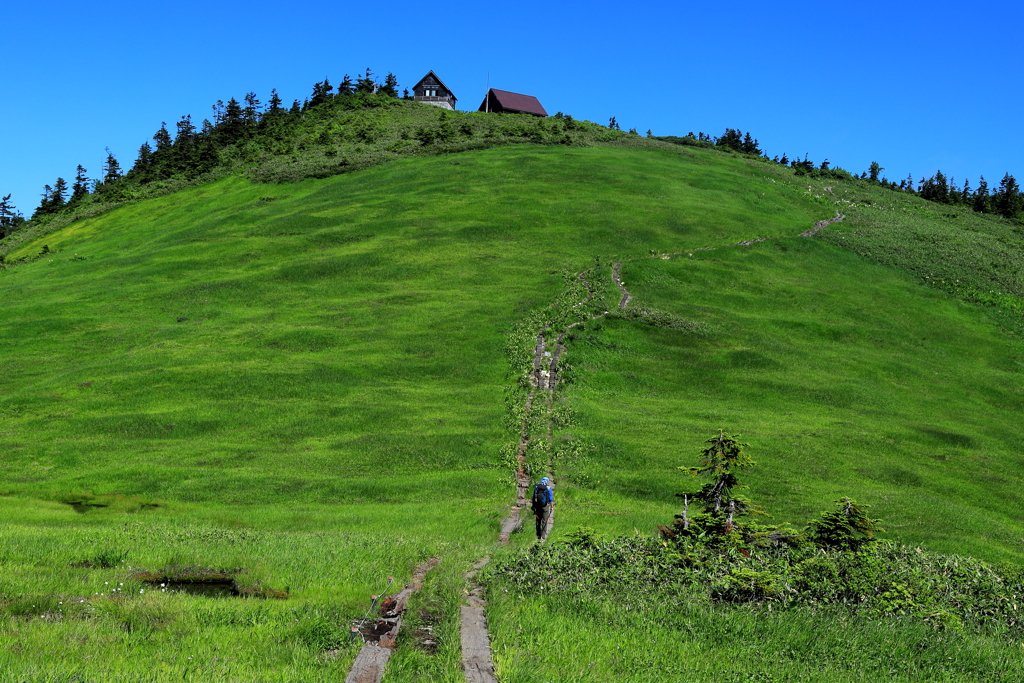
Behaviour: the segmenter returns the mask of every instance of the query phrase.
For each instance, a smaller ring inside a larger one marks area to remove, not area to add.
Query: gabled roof
[[[436,74],[433,70],[429,70],[427,74],[418,81],[412,88],[413,92],[422,84],[424,80],[431,76],[446,90],[451,94],[453,98],[455,97],[453,92],[443,82]]]
[[[493,88],[488,92],[493,94],[503,109],[524,112],[544,116],[548,116],[547,112],[536,97],[494,89]]]

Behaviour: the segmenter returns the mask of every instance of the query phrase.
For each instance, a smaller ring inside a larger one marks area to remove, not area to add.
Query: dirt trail
[[[534,360],[533,369],[530,375],[531,387],[524,405],[524,414],[516,453],[517,469],[515,474],[516,484],[516,499],[510,508],[509,515],[502,522],[499,534],[498,542],[506,545],[509,541],[511,535],[522,527],[521,512],[526,506],[530,483],[530,478],[526,471],[526,451],[529,445],[529,422],[536,390],[546,388],[548,381],[548,372],[544,366],[544,351],[546,343],[544,333],[548,326],[546,326],[538,335],[534,351]]]
[[[618,309],[625,309],[628,304],[632,300],[632,296],[629,294],[621,280],[620,275],[620,269],[623,261],[619,261],[614,264],[612,271],[612,277],[614,282],[621,292],[622,296],[618,305]]]
[[[526,453],[530,440],[530,419],[539,391],[545,391],[545,404],[549,416],[547,438],[550,452],[553,446],[553,432],[550,418],[555,391],[559,380],[560,363],[566,351],[564,340],[569,331],[587,321],[578,321],[569,325],[556,339],[552,353],[545,352],[547,341],[545,334],[551,326],[546,324],[538,334],[534,352],[534,362],[530,378],[531,388],[524,403],[524,413],[517,450],[516,497],[509,514],[502,522],[498,542],[507,545],[512,534],[522,528],[521,511],[527,507],[531,481],[526,471]],[[498,683],[492,662],[485,610],[484,589],[475,582],[476,573],[490,561],[486,556],[464,575],[467,582],[466,605],[461,607],[461,640],[463,656],[463,669],[467,683]],[[612,267],[612,279],[621,294],[618,309],[625,309],[633,299],[621,278],[622,264],[640,259],[627,259],[616,262]],[[845,216],[837,212],[833,218],[817,221],[813,228],[798,235],[802,237],[811,237],[830,224],[844,220]],[[697,248],[692,251],[703,251],[732,246],[746,246],[778,238],[755,238],[732,244]],[[586,288],[588,294],[572,308],[580,307],[590,301],[594,295],[594,289],[582,271],[578,276]],[[647,257],[666,259],[683,254],[693,254],[685,251]],[[545,538],[554,525],[554,509],[552,509],[545,532]],[[606,311],[589,317],[588,321],[605,317]],[[554,472],[550,470],[548,474],[554,489]]]
[[[358,629],[364,640],[364,644],[354,662],[345,683],[380,683],[385,668],[394,650],[401,623],[401,619],[411,595],[421,589],[427,572],[440,563],[440,558],[433,558],[418,565],[414,571],[412,581],[396,594],[384,599],[380,606],[379,616],[376,620],[363,622]]]
[[[836,215],[829,219],[817,221],[811,229],[800,234],[799,237],[813,237],[821,230],[834,223],[839,222],[845,219],[845,215],[841,214],[837,211]],[[828,190],[831,192],[831,188],[825,188]]]

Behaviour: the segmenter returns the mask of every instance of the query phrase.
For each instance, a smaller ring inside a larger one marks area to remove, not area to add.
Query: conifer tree
[[[973,205],[974,211],[982,213],[989,213],[989,191],[987,182],[982,175],[979,180],[979,185],[974,194],[974,201]]]
[[[23,219],[11,201],[12,194],[8,194],[0,199],[0,239],[14,233]]]
[[[223,144],[228,145],[238,141],[244,137],[244,133],[246,126],[243,116],[243,110],[240,104],[236,99],[232,97],[225,106],[223,120],[217,127],[219,140]]]
[[[190,115],[184,115],[176,125],[177,129],[176,135],[173,145],[173,164],[172,171],[182,171],[189,173],[195,170],[198,154],[195,127],[192,123]]]
[[[948,203],[949,193],[949,189],[946,177],[940,170],[935,175],[922,181],[921,187],[919,189],[919,194],[922,198],[940,203]]]
[[[363,76],[356,81],[356,92],[368,93],[372,93],[376,92],[377,88],[375,81],[373,79],[373,73],[368,66]]]
[[[936,201],[944,204],[949,202],[949,188],[946,177],[944,175],[941,171],[938,171],[934,177],[936,193]]]
[[[1012,218],[1018,214],[1022,209],[1022,199],[1019,186],[1015,178],[1011,174],[1006,173],[1001,181],[999,186],[993,197],[995,211],[1007,218]]]
[[[351,80],[350,75],[346,73],[341,84],[337,88],[337,95],[344,95],[351,94],[355,87],[355,83]]]
[[[752,138],[751,134],[748,131],[744,136],[741,145],[741,152],[748,154],[760,155],[761,151],[757,140]]]
[[[0,198],[0,237],[6,236],[6,230],[13,219],[15,208],[11,201],[12,194],[9,194]]]
[[[109,185],[120,179],[122,175],[119,163],[113,153],[107,148],[107,155],[103,170],[104,174],[102,181],[104,185]]]
[[[314,83],[312,95],[307,105],[307,108],[316,107],[328,101],[331,97],[331,93],[334,89],[326,77],[323,82]]]
[[[219,125],[223,121],[224,115],[224,104],[222,100],[218,100],[215,104],[210,106],[213,112],[214,121],[214,125]]]
[[[86,175],[87,171],[83,166],[79,164],[76,169],[76,174],[74,183],[72,187],[72,193],[68,204],[79,204],[89,193],[89,180]]]
[[[159,130],[153,135],[153,139],[156,144],[154,154],[168,154],[172,146],[172,139],[166,127],[166,122],[162,122]]]
[[[384,84],[380,87],[379,92],[383,94],[394,98],[398,98],[398,83],[397,78],[393,73],[388,72],[385,78]]]
[[[162,179],[170,176],[172,163],[173,151],[173,144],[171,136],[166,127],[166,122],[162,122],[160,127],[153,137],[155,144],[150,160],[149,169],[147,176],[147,180],[158,179]]]
[[[868,179],[872,182],[878,182],[880,173],[885,169],[879,165],[877,161],[872,161],[869,167],[868,172]]]
[[[837,501],[836,510],[822,513],[821,518],[811,521],[806,529],[808,539],[819,547],[847,551],[858,550],[874,540],[874,534],[885,530],[878,526],[879,519],[870,519],[864,510],[869,506],[859,504],[855,501],[847,497]]]
[[[148,142],[145,142],[140,146],[136,160],[132,168],[129,172],[130,176],[143,183],[148,182],[151,178],[153,158],[153,152],[152,148]]]
[[[201,125],[201,131],[196,138],[196,172],[204,172],[214,167],[218,159],[215,131],[214,125],[208,120],[204,119]]]
[[[244,98],[246,105],[243,110],[243,118],[249,126],[253,126],[257,124],[259,119],[261,102],[257,97],[255,92],[248,92]]]
[[[302,112],[302,107],[298,99],[294,99],[289,112],[291,114],[298,114]]]
[[[67,182],[62,177],[58,177],[50,194],[50,209],[52,213],[58,211],[64,207],[66,203],[68,188]]]
[[[35,210],[32,215],[33,220],[46,215],[50,212],[52,188],[48,183],[44,188],[39,206]]]
[[[756,464],[741,449],[746,446],[720,430],[720,434],[705,442],[710,445],[701,452],[702,459],[699,467],[678,467],[692,476],[710,477],[710,481],[694,494],[692,499],[703,504],[706,512],[714,514],[724,514],[728,511],[730,523],[733,515],[748,511],[749,502],[733,495],[733,489],[740,488],[734,469],[747,469]]]
[[[736,129],[726,128],[724,133],[715,142],[716,146],[721,147],[725,147],[734,151],[742,152],[744,148],[743,144],[744,140],[742,130]]]
[[[955,177],[950,176],[948,184],[947,203],[954,204],[958,204],[960,197],[960,191],[956,186]]]
[[[277,92],[276,88],[271,88],[271,96],[268,102],[268,106],[267,113],[271,115],[277,115],[283,111],[281,98]]]

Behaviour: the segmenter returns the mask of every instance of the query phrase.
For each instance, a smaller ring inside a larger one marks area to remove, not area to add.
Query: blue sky
[[[308,96],[313,83],[327,77],[334,83],[369,66],[381,76],[394,71],[403,87],[411,85],[433,68],[458,96],[460,109],[475,109],[483,97],[489,72],[492,87],[535,95],[549,109],[605,124],[614,115],[622,126],[663,135],[702,131],[718,136],[726,126],[752,132],[770,154],[804,155],[858,172],[877,159],[892,179],[933,174],[937,169],[975,186],[982,173],[994,186],[1006,171],[1024,178],[1022,3],[1009,1],[947,2],[820,2],[472,3],[221,2],[182,6],[135,2],[51,3],[44,5],[15,0],[5,4],[0,58],[4,103],[0,110],[0,194],[12,193],[14,203],[27,215],[37,206],[42,188],[61,175],[70,181],[79,162],[98,177],[107,146],[129,167],[139,147],[166,120],[170,126],[186,113],[201,122],[214,101],[255,91],[264,102],[274,86],[287,102]]]

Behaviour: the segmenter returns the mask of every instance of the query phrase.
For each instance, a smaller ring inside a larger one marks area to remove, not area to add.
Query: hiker
[[[532,499],[532,508],[536,518],[536,533],[538,541],[542,541],[546,538],[548,521],[550,517],[554,501],[553,490],[550,485],[550,479],[546,476],[541,479],[539,483],[535,486]]]

